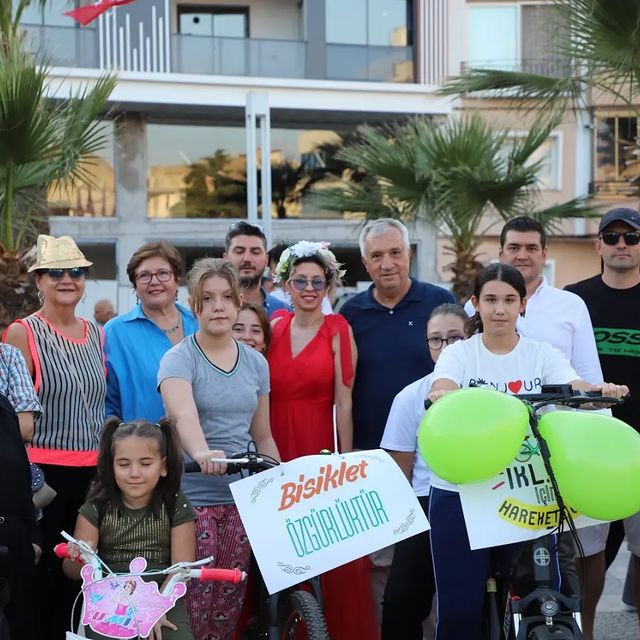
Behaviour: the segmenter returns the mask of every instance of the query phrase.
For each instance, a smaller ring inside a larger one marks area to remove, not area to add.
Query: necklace
[[[181,323],[181,316],[179,315],[177,324],[173,327],[166,329],[162,329],[163,332],[167,334],[172,334],[177,331],[180,327]]]
[[[178,313],[178,320],[177,324],[173,327],[166,329],[159,326],[158,323],[150,319],[142,308],[142,312],[145,318],[149,319],[152,322],[166,334],[170,335],[176,332],[180,328],[181,324],[182,318],[180,313]]]

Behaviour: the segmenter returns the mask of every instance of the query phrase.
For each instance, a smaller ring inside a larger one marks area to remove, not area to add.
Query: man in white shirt
[[[521,335],[537,340],[548,342],[561,351],[568,358],[579,377],[592,384],[601,383],[603,378],[589,312],[583,300],[576,295],[548,284],[543,274],[548,252],[545,232],[539,222],[526,216],[512,218],[504,226],[500,234],[499,262],[516,267],[524,277],[527,290],[527,306],[523,317],[519,318],[516,328]],[[466,313],[473,315],[473,307],[469,301],[465,306]]]
[[[543,273],[548,253],[546,233],[538,221],[525,216],[510,219],[503,227],[500,236],[499,261],[517,268],[523,276],[527,290],[527,302],[524,315],[519,318],[516,327],[519,334],[536,340],[550,343],[567,357],[579,378],[593,384],[604,382],[589,312],[584,302],[579,296],[548,284]],[[563,591],[569,595],[579,593],[579,583],[574,564],[575,546],[569,534],[563,534],[560,539],[559,554],[563,583]],[[474,310],[469,300],[464,307],[467,313],[473,316]]]

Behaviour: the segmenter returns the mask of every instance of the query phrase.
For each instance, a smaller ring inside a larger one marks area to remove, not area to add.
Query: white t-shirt
[[[424,414],[424,401],[431,388],[433,372],[406,387],[396,395],[389,413],[380,446],[384,449],[391,451],[406,452],[415,452],[413,468],[412,484],[416,496],[428,496],[430,489],[430,471],[419,452],[417,440],[419,424]]]
[[[592,384],[602,383],[603,378],[592,325],[588,310],[584,302],[578,295],[552,286],[547,283],[546,278],[542,277],[541,283],[527,302],[525,314],[517,319],[516,329],[519,334],[535,340],[546,341],[561,351],[570,362],[580,378]],[[469,300],[465,305],[465,311],[471,316],[476,312]]]
[[[545,342],[541,342],[522,336],[513,350],[506,354],[493,354],[484,345],[481,334],[476,334],[467,340],[454,343],[442,351],[433,371],[433,381],[444,379],[452,380],[460,387],[468,387],[470,383],[485,384],[499,391],[512,394],[525,393],[539,393],[543,384],[566,384],[579,378],[566,357],[556,348]],[[431,486],[456,491],[458,487],[438,477],[431,470]]]

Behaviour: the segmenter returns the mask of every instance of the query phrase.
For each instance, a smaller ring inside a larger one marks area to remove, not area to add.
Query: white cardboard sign
[[[557,526],[559,514],[556,498],[539,450],[538,442],[531,433],[525,440],[517,457],[504,471],[487,481],[475,484],[459,485],[460,496],[471,549],[477,549],[530,540],[546,535]],[[576,528],[586,527],[602,522],[572,511]]]
[[[429,525],[410,484],[393,459],[383,449],[336,455],[318,455],[302,457],[264,472],[230,484],[233,496],[269,593],[273,593],[427,530]]]

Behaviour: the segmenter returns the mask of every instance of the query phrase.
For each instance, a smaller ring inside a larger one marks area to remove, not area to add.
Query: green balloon
[[[507,394],[484,388],[464,388],[446,395],[435,402],[424,415],[421,421],[418,434],[419,450],[426,463],[438,476],[451,483],[460,484],[480,482],[491,478],[505,469],[517,454],[528,428],[528,411],[523,402]]]
[[[622,421],[606,415],[582,411],[553,411],[540,418],[539,429],[550,450],[552,467],[562,496],[567,505],[583,514],[599,520],[617,520],[629,517],[640,510],[640,435],[631,427]]]

